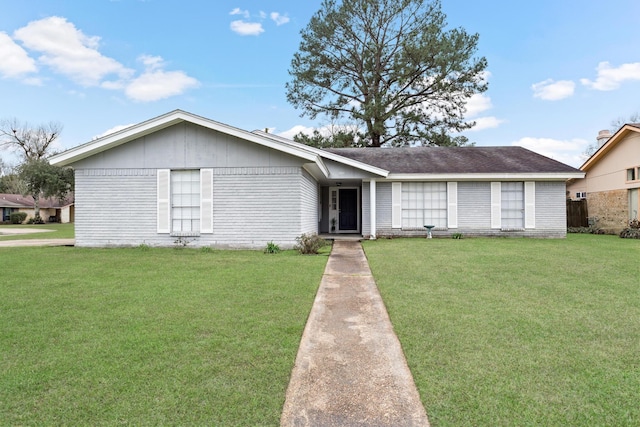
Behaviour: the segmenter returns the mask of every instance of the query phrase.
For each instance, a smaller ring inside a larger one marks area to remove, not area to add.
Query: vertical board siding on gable
[[[458,182],[458,227],[461,229],[491,229],[491,182]]]
[[[189,123],[180,123],[139,138],[77,162],[73,167],[81,169],[120,168],[170,169],[230,168],[239,167],[301,167],[305,161],[300,158],[235,137]]]

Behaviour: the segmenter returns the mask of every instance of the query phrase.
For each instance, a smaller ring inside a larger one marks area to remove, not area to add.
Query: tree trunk
[[[37,220],[40,216],[39,197],[39,195],[32,195],[32,196],[34,199],[34,218]]]

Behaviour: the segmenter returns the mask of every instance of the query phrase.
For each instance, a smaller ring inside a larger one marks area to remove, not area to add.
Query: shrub
[[[187,237],[183,236],[177,236],[176,240],[174,240],[174,248],[177,249],[182,249],[187,247],[193,240],[194,239],[188,239]]]
[[[461,233],[455,233],[453,234],[452,235],[452,239],[461,239],[463,238],[463,234]]]
[[[622,230],[619,235],[622,238],[627,238],[640,239],[640,220],[634,219],[629,221],[629,227]]]
[[[567,230],[568,233],[589,234],[605,234],[604,230],[601,229],[598,224],[600,218],[596,217],[590,217],[588,221],[589,225],[588,227],[568,227]]]
[[[15,212],[10,214],[10,220],[11,224],[22,224],[26,218],[27,214],[23,212]]]
[[[45,224],[44,220],[42,219],[40,215],[36,215],[35,217],[30,218],[27,222],[27,224]]]
[[[264,253],[271,254],[276,254],[280,252],[281,250],[279,246],[271,241],[272,242],[268,242],[264,251]]]
[[[294,248],[301,254],[317,254],[320,249],[328,244],[326,240],[314,233],[310,233],[308,234],[303,234],[295,239],[297,243]]]

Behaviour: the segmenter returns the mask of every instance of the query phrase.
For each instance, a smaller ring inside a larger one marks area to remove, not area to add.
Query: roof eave
[[[187,122],[199,125],[203,127],[233,136],[307,160],[318,163],[319,157],[314,153],[291,146],[257,134],[236,128],[179,110],[175,110],[169,113],[130,127],[71,149],[50,158],[50,163],[59,166],[66,166],[93,155],[97,154],[160,130],[182,122]]]
[[[592,167],[596,163],[609,152],[627,135],[632,132],[640,133],[640,128],[634,125],[630,124],[625,124],[612,136],[593,154],[586,160],[580,168],[580,170],[586,171]]]
[[[563,181],[573,178],[584,178],[585,172],[552,172],[550,173],[440,173],[390,173],[386,179],[390,181],[486,181],[507,181],[511,180],[524,181]]]
[[[274,134],[270,134],[264,131],[256,130],[253,133],[275,140],[282,143],[312,152],[323,158],[353,167],[379,176],[385,177],[390,173],[387,170],[343,156],[323,150],[318,148],[305,145]]]

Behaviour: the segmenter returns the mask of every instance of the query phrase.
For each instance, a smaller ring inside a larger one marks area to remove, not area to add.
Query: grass
[[[56,223],[48,223],[39,225],[34,224],[28,225],[0,225],[0,241],[7,240],[39,239],[70,239],[74,238],[74,223],[68,223],[64,224]],[[4,235],[3,231],[12,228],[17,228],[54,230],[50,232],[42,232],[14,235]]]
[[[363,243],[372,269],[433,426],[595,425],[640,426],[640,292],[639,241],[611,236],[570,235],[562,240],[515,239],[408,239],[369,241]]]
[[[227,425],[242,426],[277,425],[301,334],[327,259],[328,248],[320,256],[306,257],[289,250],[274,256],[257,251],[220,251],[161,249],[142,247],[125,249],[39,248],[0,248],[3,276],[0,294],[0,425]]]

